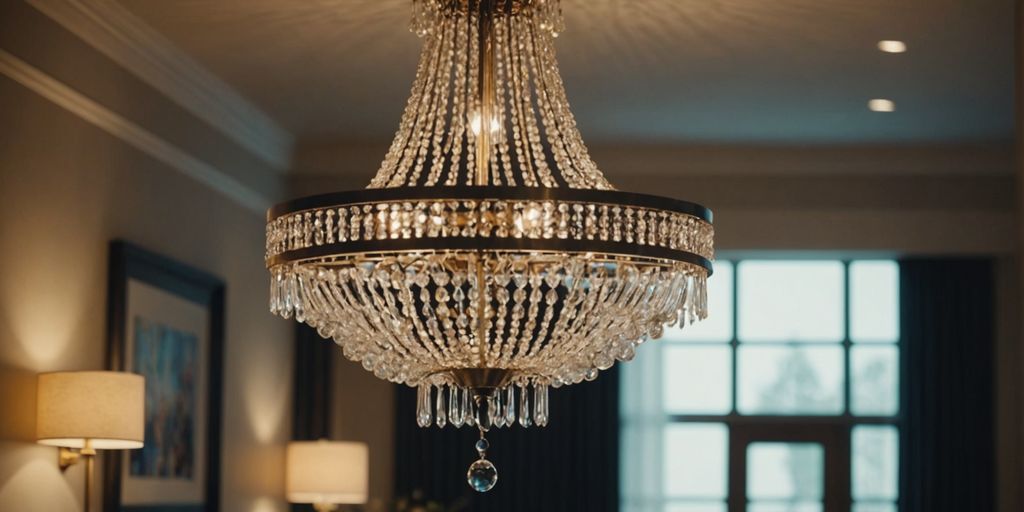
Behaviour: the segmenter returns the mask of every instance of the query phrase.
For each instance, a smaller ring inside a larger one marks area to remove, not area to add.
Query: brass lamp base
[[[79,449],[75,449],[63,447],[59,448],[58,455],[58,465],[62,472],[66,470],[84,459],[86,465],[85,472],[84,501],[84,512],[90,512],[91,508],[92,494],[92,484],[94,477],[94,460],[97,453],[90,440],[86,440],[83,448]]]
[[[81,461],[83,457],[93,457],[96,455],[96,451],[90,447],[81,449],[76,449],[61,447],[58,452],[58,466],[62,472]]]

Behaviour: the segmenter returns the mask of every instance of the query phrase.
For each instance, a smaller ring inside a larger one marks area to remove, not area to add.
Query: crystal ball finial
[[[467,481],[472,488],[478,492],[486,492],[492,489],[498,481],[498,475],[495,466],[489,461],[485,459],[480,459],[471,464],[467,472]]]

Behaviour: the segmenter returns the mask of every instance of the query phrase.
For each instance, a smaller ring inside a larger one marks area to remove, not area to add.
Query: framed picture
[[[221,280],[204,272],[122,241],[113,241],[110,248],[108,308],[108,356],[110,369],[141,374],[146,378],[145,429],[144,447],[139,450],[105,451],[104,480],[104,510],[132,512],[213,512],[219,509],[220,444],[221,428],[225,285]]]

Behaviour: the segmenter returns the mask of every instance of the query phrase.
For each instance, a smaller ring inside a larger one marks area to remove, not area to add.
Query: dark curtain
[[[470,489],[466,481],[466,469],[477,457],[474,447],[479,432],[470,428],[418,428],[415,418],[416,389],[401,386],[396,393],[395,493],[400,497],[422,496],[422,501],[433,501],[455,510],[499,512],[508,511],[568,511],[609,512],[618,510],[619,381],[617,368],[602,373],[596,381],[550,390],[550,421],[546,427],[492,429],[487,436],[491,446],[487,456],[497,467],[499,478],[497,485],[490,492],[479,494]]]
[[[994,275],[991,260],[908,260],[901,262],[901,325],[903,337],[903,423],[901,450],[901,498],[904,512],[983,511],[993,510],[995,485],[994,470]]]
[[[305,324],[297,323],[295,339],[293,414],[293,440],[314,440],[330,437],[330,380],[334,343],[322,338],[311,328]],[[305,512],[314,510],[311,505],[292,504],[292,512]]]

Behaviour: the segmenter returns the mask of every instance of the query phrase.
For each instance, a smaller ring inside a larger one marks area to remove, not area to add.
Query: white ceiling
[[[1013,136],[1014,38],[1014,0],[563,0],[569,30],[557,42],[564,79],[584,136],[589,142],[816,144],[1010,142]],[[121,0],[121,4],[248,98],[301,140],[386,141],[394,132],[413,77],[420,41],[407,30],[411,0]],[[882,54],[874,46],[879,39],[904,39],[911,50],[903,55]],[[897,101],[897,112],[883,115],[866,110],[868,98],[887,97]]]

